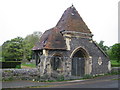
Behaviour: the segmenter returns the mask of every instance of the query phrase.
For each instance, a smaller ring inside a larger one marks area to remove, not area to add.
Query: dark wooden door
[[[72,61],[72,75],[75,76],[82,76],[80,77],[84,76],[85,68],[84,70],[85,64],[85,62],[83,54],[80,52],[78,52],[73,56]]]
[[[77,68],[76,66],[77,71],[76,69],[77,74],[75,75],[79,76],[83,76],[84,74],[84,65],[85,67],[84,62],[84,58],[78,58],[77,61]]]

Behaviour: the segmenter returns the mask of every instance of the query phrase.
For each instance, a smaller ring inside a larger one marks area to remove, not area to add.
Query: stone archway
[[[91,65],[90,61],[91,63],[90,57],[88,53],[84,48],[80,47],[76,48],[78,49],[75,49],[71,55],[72,62],[71,60],[72,63],[70,64],[72,65],[71,70],[71,75],[74,76],[78,76],[82,77],[86,74],[90,74],[91,72],[90,68],[91,70]]]

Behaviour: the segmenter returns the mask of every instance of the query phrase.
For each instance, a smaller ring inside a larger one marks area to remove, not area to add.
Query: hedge
[[[2,61],[4,62],[0,62],[0,68],[21,68],[21,61]]]
[[[110,66],[115,67],[120,67],[120,64],[113,64]]]

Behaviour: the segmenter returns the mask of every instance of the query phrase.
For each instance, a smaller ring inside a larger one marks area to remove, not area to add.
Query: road
[[[118,79],[117,81],[114,77],[113,79],[111,78],[105,78],[107,79],[103,78],[105,79],[100,78],[99,79],[95,79],[82,81],[74,82],[65,84],[57,85],[53,85],[52,87],[52,85],[49,87],[46,88],[118,88]]]
[[[118,86],[118,75],[112,75],[110,76],[105,76],[97,77],[93,79],[85,80],[75,80],[71,81],[55,82],[41,82],[25,81],[11,81],[3,82],[2,84],[2,88],[27,88],[25,87],[33,88],[31,87],[38,88],[118,88],[119,84]]]

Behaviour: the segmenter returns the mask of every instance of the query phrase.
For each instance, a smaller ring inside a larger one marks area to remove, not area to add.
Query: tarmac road
[[[92,79],[86,80],[75,80],[71,81],[55,82],[41,82],[25,81],[10,81],[2,82],[2,88],[26,88],[30,87],[33,88],[31,87],[38,88],[119,88],[118,81],[118,75],[113,75],[109,76],[103,76]]]

